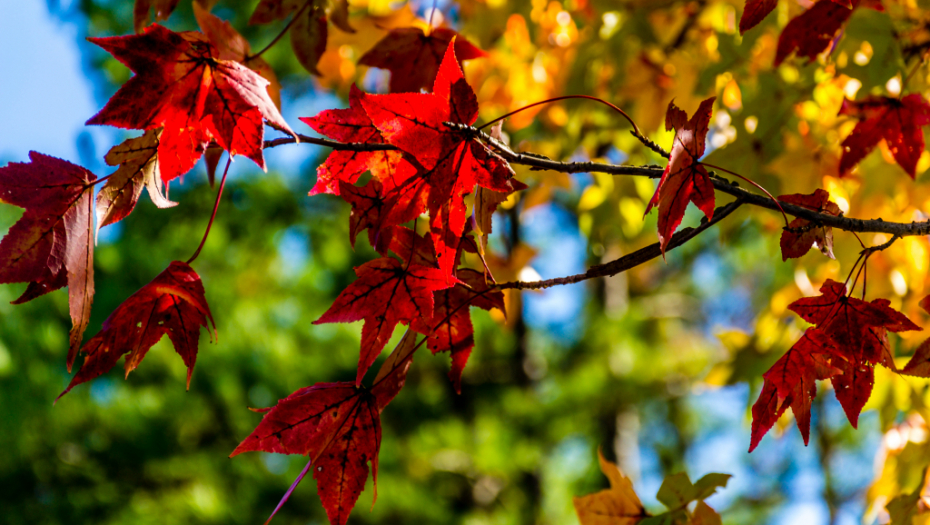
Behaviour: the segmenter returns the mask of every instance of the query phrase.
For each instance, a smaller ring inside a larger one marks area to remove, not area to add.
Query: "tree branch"
[[[541,281],[529,282],[516,281],[498,284],[496,288],[503,289],[535,290],[548,288],[559,285],[572,284],[594,278],[612,276],[645,263],[662,255],[659,243],[655,243],[607,263],[593,266],[584,273]],[[674,234],[668,245],[667,251],[682,245],[725,218],[742,205],[743,201],[738,199],[715,210],[711,220],[705,220],[696,228],[685,228]]]
[[[926,221],[906,223],[887,222],[881,219],[865,220],[819,213],[799,206],[780,201],[776,202],[768,197],[752,193],[740,187],[736,183],[712,174],[711,180],[717,191],[731,195],[743,204],[779,211],[778,202],[785,212],[795,217],[805,219],[818,225],[830,227],[849,232],[868,233],[884,233],[900,237],[930,235],[930,220]],[[660,178],[664,168],[659,166],[630,166],[591,162],[561,162],[530,152],[515,152],[506,145],[473,127],[447,121],[446,126],[472,134],[494,148],[501,157],[513,164],[523,165],[535,170],[550,170],[565,173],[604,173],[614,175],[643,176],[655,179]],[[299,134],[295,137],[286,137],[265,141],[264,147],[269,148],[300,141],[328,147],[337,150],[360,151],[387,151],[399,149],[390,144],[344,143],[328,139],[311,137]]]

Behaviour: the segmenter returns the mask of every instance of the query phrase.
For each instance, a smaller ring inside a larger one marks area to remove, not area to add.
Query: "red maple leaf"
[[[383,189],[382,184],[376,179],[372,179],[366,186],[359,187],[339,180],[339,193],[345,201],[351,205],[349,237],[353,248],[358,232],[368,228],[369,241],[372,247],[377,248],[381,219],[381,211],[384,206]],[[383,254],[382,250],[377,251]]]
[[[341,292],[333,304],[314,324],[364,320],[360,356],[356,385],[360,385],[365,373],[381,352],[398,323],[408,324],[414,320],[433,317],[433,292],[453,286],[458,280],[449,283],[441,270],[409,262],[403,262],[390,257],[381,257],[354,268],[358,279]]]
[[[0,200],[24,208],[25,212],[0,242],[0,283],[29,282],[24,294],[12,303],[20,304],[65,286],[69,287],[69,308],[73,326],[70,333],[70,345],[67,362],[69,370],[83,338],[89,319],[94,292],[93,253],[93,183],[97,178],[93,173],[72,163],[36,152],[30,152],[30,163],[11,163],[0,170]]]
[[[451,42],[455,40],[455,52],[460,66],[462,61],[484,57],[486,53],[458,35],[455,31],[445,28],[435,28],[427,36],[420,27],[395,28],[359,59],[359,64],[384,69],[391,71],[390,93],[417,92],[421,89],[428,89],[433,83],[444,55]]]
[[[833,379],[837,398],[843,407],[852,426],[856,428],[859,413],[870,396],[874,379],[874,364],[887,364],[887,356],[885,330],[894,332],[922,330],[903,314],[891,308],[887,300],[879,299],[870,302],[846,296],[846,285],[828,279],[820,289],[822,296],[802,298],[789,305],[789,309],[797,313],[805,320],[815,325],[833,340],[838,354],[844,358],[846,363],[834,362],[834,366],[843,370],[843,375]]]
[[[364,172],[371,170],[373,176],[379,179],[394,180],[396,170],[410,170],[405,174],[397,174],[401,181],[412,175],[414,168],[407,163],[402,166],[397,166],[403,154],[398,151],[366,151],[334,150],[317,169],[317,182],[308,194],[329,193],[339,195],[339,180],[353,185]],[[349,100],[350,108],[326,110],[313,117],[303,117],[299,119],[326,137],[343,142],[378,144],[386,143],[380,132],[373,124],[361,104],[360,99],[363,94],[354,84],[350,89]]]
[[[361,103],[372,122],[384,139],[409,155],[405,159],[417,168],[417,172],[393,188],[386,188],[387,208],[382,226],[400,224],[416,217],[424,211],[429,211],[432,236],[441,268],[451,278],[458,241],[464,232],[466,209],[463,196],[477,186],[508,193],[513,189],[510,183],[513,171],[505,161],[494,153],[468,130],[446,126],[446,122],[471,126],[478,118],[477,98],[465,79],[455,57],[455,45],[450,43],[438,72],[432,94],[408,93],[381,95],[362,94]]]
[[[250,25],[263,24],[282,19],[293,13],[295,18],[290,22],[290,40],[295,56],[309,73],[320,75],[316,67],[326,48],[328,33],[328,21],[325,8],[327,3],[316,0],[260,0],[249,20]],[[349,33],[355,32],[348,24],[348,6],[346,0],[341,0],[333,3],[331,18],[334,24]]]
[[[816,246],[822,253],[834,260],[833,247],[833,236],[831,227],[815,224],[805,219],[795,218],[782,233],[780,243],[783,260],[800,257],[807,253],[812,246]],[[815,212],[837,216],[841,213],[839,206],[830,200],[829,192],[819,188],[813,193],[808,195],[802,194],[783,195],[778,197],[780,201],[809,209]]]
[[[794,51],[798,57],[806,57],[810,61],[814,60],[819,54],[827,49],[835,39],[837,34],[845,24],[853,12],[858,7],[866,7],[881,11],[883,10],[880,0],[854,0],[847,2],[821,0],[804,12],[790,21],[783,30],[779,38],[774,65],[777,66]]]
[[[741,17],[739,27],[741,35],[754,27],[764,19],[778,4],[778,0],[747,0],[745,6],[744,11]],[[831,0],[832,2],[850,9],[853,7],[851,0]]]
[[[689,121],[687,114],[670,102],[666,117],[666,130],[676,129],[676,133],[668,164],[662,175],[655,192],[646,209],[646,215],[653,207],[658,206],[658,235],[663,256],[672,236],[680,224],[689,201],[694,203],[705,215],[708,219],[712,218],[715,204],[714,188],[706,169],[698,162],[705,150],[706,138],[715,96],[703,101]]]
[[[913,356],[901,371],[902,374],[910,375],[920,377],[930,377],[930,338],[920,345]],[[930,314],[930,294],[919,301],[919,306]]]
[[[269,82],[255,72],[236,62],[218,59],[218,50],[201,32],[176,33],[156,24],[146,29],[143,34],[88,39],[106,50],[136,73],[87,124],[99,124],[131,129],[155,129],[164,127],[158,148],[162,180],[167,182],[189,171],[200,157],[210,140],[214,140],[231,155],[242,154],[253,160],[264,169],[263,148],[263,117],[293,135],[265,89]]]
[[[127,299],[104,321],[102,329],[80,349],[86,356],[83,364],[66,389],[58,397],[62,397],[77,385],[91,380],[110,370],[122,356],[127,354],[125,361],[125,376],[137,367],[150,348],[167,334],[188,370],[187,377],[188,388],[196,360],[201,326],[208,328],[207,319],[215,327],[200,277],[188,264],[174,260],[165,270]]]
[[[471,269],[459,269],[456,274],[461,283],[451,288],[434,292],[434,309],[432,318],[419,320],[413,325],[414,329],[428,337],[428,346],[432,353],[449,352],[453,361],[449,376],[457,392],[461,393],[461,380],[462,374],[474,345],[474,329],[471,321],[470,306],[489,310],[496,308],[504,312],[505,308],[503,292],[496,290],[492,291],[482,273]]]
[[[833,377],[842,372],[835,367],[835,361],[843,361],[842,357],[834,359],[833,341],[821,331],[812,327],[763,375],[764,381],[762,392],[752,409],[753,420],[751,435],[750,452],[756,448],[763,437],[787,408],[791,407],[805,444],[809,442],[811,404],[816,394],[816,380],[822,380]]]
[[[764,19],[778,4],[778,0],[747,0],[745,4],[744,10],[739,23],[739,29],[741,35],[754,27]]]
[[[888,147],[897,162],[911,177],[915,179],[917,164],[924,149],[924,135],[921,127],[930,124],[930,105],[921,94],[914,93],[898,99],[888,97],[872,96],[860,101],[844,100],[839,114],[852,116],[860,119],[854,129],[841,144],[843,151],[839,166],[839,176],[845,175],[873,150],[881,140],[885,140]]]
[[[382,366],[370,390],[349,382],[323,383],[300,389],[270,408],[261,410],[265,415],[257,427],[232,453],[230,457],[250,451],[308,455],[313,466],[313,476],[317,481],[318,493],[332,525],[344,525],[362,490],[368,477],[370,461],[376,493],[378,461],[381,437],[380,413],[402,388],[416,347],[416,333],[410,330]]]

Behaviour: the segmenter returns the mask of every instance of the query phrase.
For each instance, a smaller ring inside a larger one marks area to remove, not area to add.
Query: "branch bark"
[[[544,156],[526,152],[515,152],[505,145],[473,127],[452,123],[445,123],[449,127],[471,133],[493,147],[501,157],[513,164],[524,165],[536,170],[550,170],[566,173],[604,173],[614,175],[641,176],[657,179],[661,177],[664,168],[659,166],[631,166],[592,162],[567,162],[557,161]],[[795,217],[806,219],[816,224],[849,232],[866,233],[884,233],[900,237],[930,235],[930,221],[903,223],[885,221],[880,218],[866,220],[820,213],[798,206],[778,201],[785,212]],[[344,143],[328,139],[311,137],[298,134],[296,138],[286,137],[265,141],[264,148],[270,148],[299,141],[329,147],[336,150],[363,151],[376,151],[397,150],[395,146],[387,144]],[[742,203],[772,210],[779,211],[779,207],[773,199],[744,190],[736,183],[712,174],[712,181],[716,190],[734,197]]]
[[[598,277],[609,277],[636,267],[660,256],[661,251],[659,242],[648,246],[607,263],[593,266],[584,273],[541,281],[529,282],[518,281],[502,283],[496,286],[500,289],[536,290],[560,285],[571,284]],[[666,251],[676,248],[687,242],[728,216],[744,203],[739,199],[716,209],[711,220],[705,220],[696,228],[687,227],[674,234]]]

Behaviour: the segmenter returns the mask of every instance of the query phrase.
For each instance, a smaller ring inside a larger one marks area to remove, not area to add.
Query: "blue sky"
[[[76,26],[62,23],[49,16],[46,4],[39,1],[17,2],[13,0],[0,0],[0,49],[4,50],[4,73],[0,88],[0,162],[28,160],[28,151],[35,150],[74,162],[80,162],[75,140],[85,127],[83,123],[98,110],[91,86],[82,73],[79,45],[92,45],[85,42],[78,44]]]

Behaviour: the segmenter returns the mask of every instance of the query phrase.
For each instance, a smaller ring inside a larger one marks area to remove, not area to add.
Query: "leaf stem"
[[[195,252],[186,262],[190,264],[198,257],[207,239],[216,216],[223,192],[232,158],[230,154],[228,158],[219,187],[213,210],[201,241]]]
[[[486,123],[477,128],[479,131],[499,121],[507,118],[515,114],[536,106],[569,99],[583,99],[592,100],[600,103],[606,105],[622,115],[633,127],[636,135],[641,135],[639,128],[630,116],[619,107],[611,103],[599,98],[587,95],[566,95],[545,100],[533,103],[513,111]]]
[[[85,185],[83,189],[85,190],[89,188],[93,187],[102,182],[104,182],[110,178],[111,178],[113,174],[112,174],[96,179]]]
[[[437,0],[433,0],[429,18],[428,21],[428,28],[430,32],[432,32],[433,26],[433,18],[435,13],[437,9]]]
[[[745,204],[782,212],[826,226],[849,232],[883,233],[900,236],[930,236],[930,220],[905,223],[829,215],[799,206],[780,202],[763,195],[756,194],[722,178],[712,178],[716,190],[741,200]],[[564,162],[533,154],[515,152],[482,131],[469,127],[483,141],[493,147],[500,156],[510,163],[527,166],[534,170],[551,170],[564,173],[601,173],[626,176],[640,176],[659,179],[664,169],[659,166],[642,166],[620,165],[598,162]],[[282,137],[264,142],[264,147],[269,148],[298,142],[325,146],[341,151],[388,151],[399,150],[396,146],[380,143],[348,143],[298,134],[297,137]],[[444,123],[445,125],[463,128],[459,123]]]
[[[789,221],[785,212],[778,200],[768,191],[763,187],[757,183],[735,172],[712,164],[701,162],[703,165],[729,174],[738,177],[752,185],[767,195],[776,205],[782,214],[785,222],[785,228],[789,227]]]
[[[287,500],[288,500],[292,493],[309,471],[314,461],[310,460],[283,496],[274,510],[264,524],[264,525],[268,525],[276,514]]]
[[[278,35],[268,44],[258,52],[252,55],[246,56],[244,62],[248,62],[261,56],[271,48],[289,31],[296,21],[311,4],[314,0],[308,0],[294,15]]]

